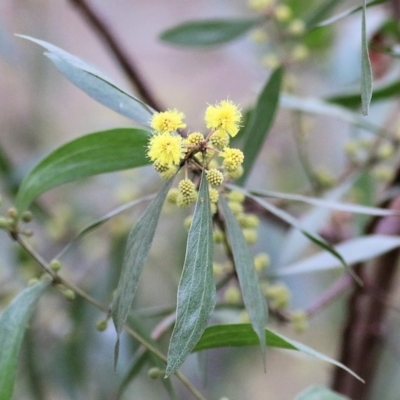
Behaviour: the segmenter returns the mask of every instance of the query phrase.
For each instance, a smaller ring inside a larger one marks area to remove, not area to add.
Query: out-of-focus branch
[[[385,321],[387,306],[397,270],[399,251],[394,250],[378,258],[374,264],[367,271],[362,264],[357,265],[355,270],[365,283],[365,287],[353,286],[353,292],[349,300],[347,321],[342,336],[342,343],[340,361],[366,380],[366,384],[361,383],[355,379],[350,378],[336,369],[333,379],[333,389],[347,396],[353,400],[362,400],[367,398],[376,369],[378,357],[379,345],[382,339],[383,325]],[[391,235],[400,235],[400,218],[396,216],[375,218],[367,228],[367,233]],[[400,211],[400,197],[395,197],[386,207],[393,210]],[[396,186],[400,180],[400,169],[392,185]],[[375,293],[379,293],[379,301],[371,293],[372,288]]]
[[[92,28],[94,32],[96,32],[99,38],[103,41],[114,56],[131,83],[136,89],[139,95],[143,101],[159,112],[162,108],[151,92],[142,76],[139,73],[134,63],[128,56],[114,34],[109,27],[86,0],[69,0],[77,9]]]

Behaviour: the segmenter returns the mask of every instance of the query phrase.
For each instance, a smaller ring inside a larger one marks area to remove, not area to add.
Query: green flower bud
[[[96,323],[96,329],[100,332],[102,332],[106,330],[108,326],[108,321],[105,319],[101,319],[103,320],[98,320]]]
[[[254,229],[243,229],[243,234],[246,241],[249,245],[251,245],[257,242],[258,236],[257,231]]]
[[[211,169],[209,170],[208,171],[206,177],[210,185],[214,186],[218,186],[222,184],[223,180],[223,174],[219,171],[216,169]]]
[[[160,369],[156,367],[155,367],[148,369],[148,377],[152,379],[157,379],[162,376],[165,372]]]
[[[21,218],[23,222],[27,223],[31,222],[33,217],[31,212],[29,211],[24,211],[22,214]]]
[[[67,289],[62,292],[64,296],[67,300],[71,301],[75,300],[76,296],[75,292],[74,291],[70,289]]]
[[[170,189],[167,195],[167,202],[171,204],[176,204],[178,195],[180,194],[179,189],[175,188],[171,188],[173,189]]]
[[[58,259],[53,259],[50,263],[50,267],[54,272],[58,272],[61,268],[62,264],[61,263]]]
[[[224,299],[226,303],[231,304],[239,304],[241,301],[241,294],[239,288],[235,286],[231,286],[227,288],[224,293]]]
[[[263,269],[267,268],[270,264],[270,259],[268,254],[264,253],[258,253],[254,258],[254,265],[257,272],[261,272]]]

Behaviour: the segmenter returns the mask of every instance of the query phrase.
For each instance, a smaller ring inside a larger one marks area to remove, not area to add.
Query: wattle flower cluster
[[[218,198],[218,193],[213,187],[221,185],[224,179],[224,173],[228,178],[237,179],[243,174],[242,164],[245,156],[239,149],[229,147],[230,137],[236,136],[240,128],[241,114],[237,106],[229,100],[224,100],[214,105],[208,105],[205,114],[206,127],[210,129],[209,133],[205,136],[199,132],[190,133],[185,139],[177,131],[187,126],[183,121],[185,115],[176,109],[154,114],[151,121],[151,126],[154,130],[149,142],[147,154],[156,169],[163,177],[167,179],[175,174],[179,168],[185,165],[186,173],[185,185],[179,185],[177,195],[170,197],[175,199],[175,203],[182,207],[188,206],[196,200],[196,187],[193,183],[193,190],[188,191],[188,169],[198,176],[202,169],[205,169],[210,187],[210,198],[214,206]],[[216,155],[223,158],[221,165],[215,159]],[[180,189],[185,186],[186,190]]]

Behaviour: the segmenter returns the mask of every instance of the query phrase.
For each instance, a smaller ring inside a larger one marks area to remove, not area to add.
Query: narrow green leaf
[[[350,400],[349,398],[338,394],[338,393],[334,392],[327,388],[322,386],[317,386],[313,385],[306,389],[296,396],[294,400]]]
[[[311,13],[307,16],[305,20],[307,28],[309,29],[313,27],[319,23],[325,18],[327,17],[332,10],[340,4],[343,0],[325,0]]]
[[[216,291],[213,276],[213,241],[212,218],[209,196],[208,183],[203,172],[192,223],[189,231],[184,266],[178,289],[176,319],[168,350],[168,361],[166,371],[166,376],[171,375],[181,366],[200,338],[204,331],[215,306]]]
[[[51,282],[47,280],[27,288],[22,292],[9,304],[0,317],[0,400],[11,400],[13,391],[17,367],[18,357],[23,337],[29,320],[33,312],[38,301]]]
[[[318,23],[310,27],[309,29],[314,29],[332,24],[348,16],[357,12],[362,11],[363,7],[364,6],[357,6],[344,11],[338,14]],[[375,0],[366,4],[367,7],[371,7],[382,4],[391,0]]]
[[[118,336],[120,335],[129,313],[143,267],[149,253],[165,198],[172,184],[174,177],[171,177],[164,185],[131,231],[128,238],[121,274],[112,305],[112,317]],[[116,362],[118,358],[118,341],[116,347]]]
[[[336,250],[341,254],[347,265],[351,265],[360,262],[364,262],[381,255],[396,248],[400,247],[400,237],[381,235],[368,235],[347,241],[336,246]],[[329,252],[320,252],[304,260],[292,264],[280,269],[276,272],[278,276],[292,275],[296,274],[330,270],[341,267],[342,263]]]
[[[249,324],[232,324],[230,325],[217,325],[207,328],[197,345],[192,351],[195,352],[207,349],[225,347],[258,345],[259,339]],[[351,370],[339,362],[303,344],[272,331],[268,329],[263,331],[262,338],[264,345],[285,349],[296,350],[324,361],[339,367],[343,369],[361,381],[364,381]]]
[[[134,96],[121,89],[113,83],[104,75],[93,67],[77,57],[47,42],[24,35],[16,35],[38,44],[48,50],[47,56],[67,79],[101,104],[124,116],[145,126],[149,127],[149,122],[154,110],[149,106]]]
[[[368,42],[366,30],[366,0],[363,0],[362,19],[362,24],[361,33],[362,37],[361,52],[361,89],[362,111],[364,115],[368,115],[370,102],[372,97],[372,82],[373,80],[371,64],[369,59]]]
[[[22,182],[16,200],[16,207],[20,213],[28,208],[32,201],[39,195],[48,190],[64,183],[99,174],[143,166],[149,164],[149,160],[146,156],[145,149],[149,137],[147,131],[133,128],[122,128],[98,132],[86,135],[65,144],[52,152],[37,164],[26,176]]]
[[[155,194],[145,196],[127,203],[113,210],[82,228],[78,233],[64,248],[54,259],[59,259],[80,239],[88,233],[97,228],[101,226],[112,218],[144,202],[152,200],[155,196]]]
[[[397,80],[383,86],[377,87],[374,89],[372,97],[371,102],[381,101],[393,97],[400,95],[400,81]],[[359,93],[351,92],[328,97],[325,99],[326,101],[350,108],[356,108],[361,106],[361,99]]]
[[[161,40],[170,44],[182,46],[197,47],[217,45],[230,42],[243,35],[262,21],[264,19],[256,18],[250,19],[226,19],[202,20],[187,22],[167,30],[160,35]]]
[[[262,352],[264,364],[266,348],[264,337],[264,332],[267,321],[267,316],[268,310],[266,306],[265,300],[260,288],[256,271],[254,267],[253,257],[243,235],[242,231],[234,215],[230,209],[225,199],[220,198],[219,203],[222,209],[225,219],[227,237],[229,241],[235,264],[235,268],[237,273],[242,293],[243,300],[253,328],[258,337]]]
[[[357,282],[358,284],[362,285],[362,281],[360,279],[352,270],[348,265],[340,253],[332,246],[322,238],[319,234],[315,232],[311,233],[303,228],[298,220],[288,213],[261,199],[248,193],[248,197],[252,198],[255,201],[267,210],[293,227],[297,229],[301,232],[311,241],[323,249],[328,251],[331,255],[335,257]]]
[[[238,181],[239,184],[243,184],[248,176],[257,157],[262,148],[264,142],[274,121],[278,107],[284,68],[280,67],[273,71],[268,81],[262,90],[258,98],[256,105],[250,114],[249,119],[244,131],[244,141],[243,152],[245,157],[243,164],[244,173]]]
[[[265,190],[253,190],[249,189],[248,192],[255,196],[275,198],[292,201],[298,201],[317,206],[345,212],[363,214],[375,216],[385,216],[396,215],[400,216],[400,212],[393,210],[353,204],[348,204],[316,198],[301,195],[284,193]],[[240,190],[240,188],[234,185],[229,184],[225,186],[234,190]]]

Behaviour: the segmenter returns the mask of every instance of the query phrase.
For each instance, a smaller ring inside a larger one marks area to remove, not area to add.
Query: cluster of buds
[[[270,51],[273,46],[269,46],[269,51],[262,59],[262,63],[265,67],[273,69],[282,64],[297,62],[301,61],[307,58],[309,54],[308,48],[302,43],[301,38],[306,32],[306,25],[304,21],[294,17],[292,9],[288,5],[280,3],[275,0],[248,0],[249,7],[255,11],[264,15],[267,19],[271,19],[275,22],[274,27],[280,30],[280,37],[286,37],[290,38],[290,45],[283,55],[282,51]],[[267,24],[253,31],[251,37],[255,42],[263,43],[268,41],[268,35]],[[280,50],[284,47],[278,46]]]
[[[150,124],[154,131],[149,142],[147,155],[153,163],[155,169],[160,173],[163,178],[167,179],[173,176],[181,166],[185,165],[186,178],[180,181],[178,187],[170,190],[167,200],[181,207],[187,207],[196,201],[198,180],[191,181],[188,177],[188,169],[192,171],[195,179],[204,168],[209,186],[210,199],[214,213],[219,196],[218,188],[225,179],[238,179],[243,173],[242,165],[244,156],[241,150],[229,147],[230,138],[236,136],[240,128],[241,114],[236,105],[229,100],[225,100],[215,105],[209,105],[206,110],[204,120],[209,131],[206,136],[199,132],[190,133],[185,139],[177,131],[187,126],[183,121],[185,115],[177,110],[170,110],[154,114]],[[218,158],[222,159],[219,163]]]

